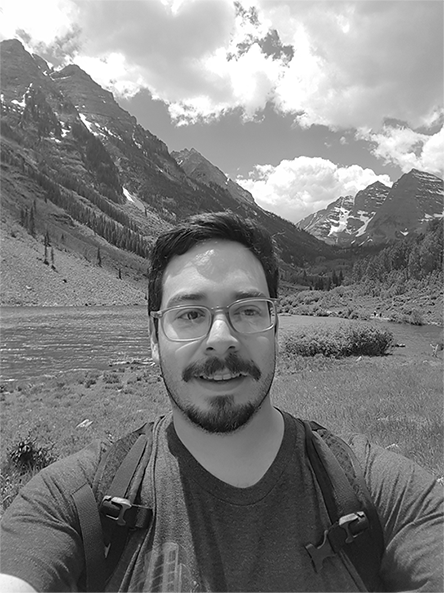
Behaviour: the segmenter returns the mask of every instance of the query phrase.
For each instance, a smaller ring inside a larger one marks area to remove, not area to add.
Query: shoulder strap
[[[76,506],[84,546],[86,591],[104,591],[106,583],[115,567],[124,549],[130,528],[148,528],[152,515],[152,510],[135,503],[142,479],[151,454],[153,423],[149,423],[136,431],[127,435],[112,445],[101,460],[92,487],[87,483],[72,496]]]
[[[341,439],[317,423],[304,421],[307,454],[320,487],[332,525],[324,532],[323,541],[318,545],[308,544],[306,548],[317,571],[321,570],[324,558],[335,554],[343,549],[369,591],[380,590],[381,584],[379,574],[382,555],[384,551],[384,538],[378,515],[365,482],[359,462],[351,448]]]

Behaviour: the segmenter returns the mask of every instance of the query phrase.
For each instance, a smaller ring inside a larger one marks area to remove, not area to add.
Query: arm
[[[35,589],[25,581],[19,578],[9,575],[0,573],[0,591],[4,591],[10,593],[38,593]]]
[[[429,473],[410,460],[367,442],[365,446],[365,477],[379,514],[384,533],[386,549],[382,562],[381,575],[388,591],[443,591],[443,489]]]
[[[78,518],[72,495],[86,481],[91,483],[96,471],[99,452],[96,448],[91,447],[75,455],[59,461],[44,469],[27,483],[20,491],[13,503],[6,509],[0,525],[1,531],[0,564],[4,578],[13,579],[10,586],[28,586],[22,591],[70,591],[77,590],[77,583],[84,568],[84,554]],[[0,591],[11,591],[8,583]]]

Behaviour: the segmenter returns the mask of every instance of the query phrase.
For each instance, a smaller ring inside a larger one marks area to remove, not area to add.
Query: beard
[[[180,385],[175,389],[174,381],[170,380],[161,359],[160,362],[164,383],[170,399],[179,410],[195,425],[209,433],[227,434],[235,431],[246,425],[260,409],[270,390],[275,370],[275,363],[267,376],[263,379],[260,369],[251,361],[244,361],[235,354],[231,354],[225,359],[212,358],[200,363],[194,363],[186,367],[182,374],[182,380],[187,383],[195,377],[210,376],[218,371],[227,370],[234,374],[241,373],[248,375],[259,384],[258,392],[252,401],[241,403],[236,403],[236,397],[232,395],[222,395],[210,397],[209,409],[202,409],[189,401],[185,401],[179,396]]]

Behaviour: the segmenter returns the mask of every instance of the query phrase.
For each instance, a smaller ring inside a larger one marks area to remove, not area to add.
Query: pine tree
[[[29,217],[29,223],[28,229],[31,235],[34,236],[35,236],[35,223],[34,208],[31,208],[30,214]]]

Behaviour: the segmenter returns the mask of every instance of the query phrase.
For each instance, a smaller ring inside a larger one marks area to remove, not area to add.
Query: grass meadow
[[[337,433],[358,432],[366,434],[372,441],[415,460],[438,478],[444,476],[443,435],[443,399],[442,350],[437,357],[395,357],[384,339],[385,354],[380,356],[353,355],[340,358],[328,357],[311,350],[311,357],[293,353],[284,334],[280,346],[280,353],[272,395],[275,404],[299,417],[315,420]],[[114,440],[170,408],[158,367],[151,363],[143,365],[131,363],[101,371],[69,372],[54,378],[29,383],[16,382],[3,386],[0,396],[0,408],[2,420],[2,451],[0,485],[0,513],[8,506],[23,483],[41,467],[52,460],[66,456],[80,449],[94,439],[109,438]]]

